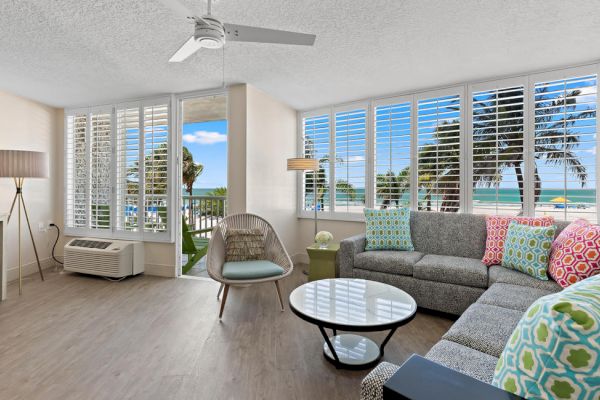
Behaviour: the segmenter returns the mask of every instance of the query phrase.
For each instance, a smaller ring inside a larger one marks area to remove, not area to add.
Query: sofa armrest
[[[414,353],[383,386],[383,400],[420,400],[437,399],[454,400],[475,399],[498,400],[524,400],[523,398],[436,363]]]
[[[338,252],[339,276],[349,278],[353,277],[353,271],[355,255],[365,251],[366,241],[366,234],[359,234],[340,241],[340,249]]]

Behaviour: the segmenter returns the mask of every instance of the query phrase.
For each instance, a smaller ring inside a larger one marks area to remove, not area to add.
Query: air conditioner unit
[[[120,278],[131,275],[135,275],[144,272],[144,253],[143,242],[116,240],[106,240],[91,238],[77,238],[70,241],[65,245],[64,252],[64,270],[69,271],[115,278]]]

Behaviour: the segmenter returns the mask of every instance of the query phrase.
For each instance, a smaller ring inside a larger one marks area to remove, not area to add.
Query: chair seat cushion
[[[273,263],[267,260],[253,260],[251,261],[243,261],[225,262],[223,266],[222,274],[224,278],[234,280],[246,280],[259,279],[281,275],[284,273],[284,269],[280,266]]]
[[[446,340],[452,341],[498,358],[502,352],[508,340],[523,314],[523,312],[485,304],[475,303],[468,308],[442,338]]]
[[[392,274],[411,276],[413,275],[413,266],[423,257],[423,253],[412,251],[382,251],[372,250],[374,251],[363,252],[356,255],[354,262],[354,267],[361,269]]]
[[[530,305],[538,299],[554,292],[541,289],[503,283],[494,283],[489,289],[485,291],[477,301],[477,303],[487,304],[519,311],[525,312]]]
[[[554,280],[540,280],[524,273],[497,265],[489,267],[489,286],[491,286],[495,283],[506,283],[523,286],[537,288],[553,292],[557,292],[563,289]]]
[[[476,259],[460,257],[433,255],[425,255],[415,264],[413,272],[414,278],[426,280],[454,284],[473,287],[486,288],[488,279],[488,272],[487,268],[480,260]]]
[[[489,384],[491,384],[498,358],[451,341],[441,340],[432,347],[426,355],[425,358],[469,376]]]

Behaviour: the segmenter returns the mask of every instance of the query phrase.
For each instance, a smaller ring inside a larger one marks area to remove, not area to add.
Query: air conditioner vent
[[[93,248],[98,249],[105,249],[110,246],[113,242],[98,241],[90,240],[75,239],[69,245],[69,246],[76,247]]]

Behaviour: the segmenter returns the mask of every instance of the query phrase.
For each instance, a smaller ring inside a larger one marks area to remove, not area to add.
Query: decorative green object
[[[540,280],[548,280],[547,271],[552,242],[556,231],[556,226],[554,225],[547,227],[529,226],[511,220],[504,244],[502,262],[502,266],[508,268],[517,270],[528,274]]]
[[[366,245],[365,250],[398,250],[413,251],[414,249],[411,238],[410,227],[410,210],[407,208],[387,209],[381,210],[364,208],[366,227]]]
[[[333,239],[333,235],[330,232],[326,231],[320,231],[316,234],[315,239],[315,243],[319,244],[320,248],[327,248],[329,244]]]
[[[310,260],[309,269],[309,281],[312,281],[321,279],[336,278],[336,254],[340,247],[339,243],[331,243],[325,248],[321,248],[319,244],[314,244],[306,248]]]
[[[518,324],[502,353],[498,361],[493,381],[493,385],[528,399],[549,399],[598,400],[600,392],[600,275],[596,275],[568,287],[561,292],[540,298],[530,306]]]
[[[182,266],[182,274],[187,274],[192,267],[203,257],[207,254],[209,239],[195,236],[202,233],[206,233],[211,231],[211,228],[200,230],[189,230],[184,216],[182,216],[182,253],[187,255],[188,258],[186,264]]]

